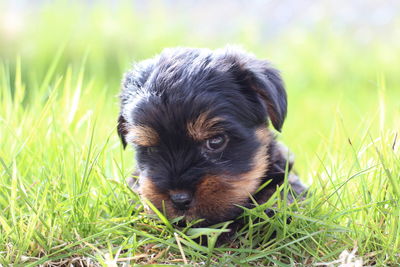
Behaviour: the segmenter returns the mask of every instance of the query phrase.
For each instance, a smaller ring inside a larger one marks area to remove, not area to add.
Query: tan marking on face
[[[168,194],[160,192],[157,188],[155,184],[147,177],[140,177],[139,184],[140,184],[139,189],[139,194],[143,197],[151,202],[158,210],[162,212],[165,210],[167,217],[172,218],[177,217],[183,215],[178,213],[178,211],[173,207]],[[146,207],[147,212],[152,213],[152,210]]]
[[[153,146],[157,145],[159,141],[159,137],[156,131],[150,127],[148,126],[147,126],[136,125],[129,128],[128,129],[128,133],[126,137],[127,141],[141,146]]]
[[[229,217],[226,213],[230,213],[231,209],[236,207],[232,207],[232,201],[236,201],[234,196],[231,195],[233,187],[225,177],[212,176],[208,176],[203,179],[197,187],[195,195],[194,204],[193,208],[189,209],[186,215],[187,219],[191,220],[195,219],[202,218],[217,220],[222,220]]]
[[[192,205],[187,211],[179,211],[174,208],[167,193],[160,193],[152,182],[148,178],[140,179],[140,194],[149,200],[162,212],[165,207],[166,215],[170,218],[172,218],[184,215],[187,220],[203,218],[213,221],[222,221],[227,219],[231,219],[239,215],[241,210],[235,205],[244,205],[250,195],[255,193],[269,165],[267,151],[268,144],[273,140],[272,134],[268,129],[263,127],[256,130],[256,135],[260,145],[254,156],[251,170],[236,177],[231,177],[222,175],[218,176],[212,175],[205,177],[197,186]]]
[[[216,127],[217,123],[223,120],[222,118],[218,117],[209,118],[209,116],[208,112],[203,112],[205,113],[200,114],[195,121],[192,121],[187,124],[187,130],[189,134],[194,140],[201,141],[205,140],[223,132],[223,129]]]
[[[236,195],[243,197],[246,195],[246,200],[249,195],[254,193],[257,189],[260,184],[261,180],[266,172],[268,168],[269,164],[269,156],[267,150],[268,145],[273,139],[271,132],[265,127],[261,127],[256,130],[256,135],[260,145],[253,159],[252,168],[250,171],[244,174],[240,175],[240,179],[236,180],[234,183]]]
[[[263,127],[256,130],[257,139],[260,141],[260,145],[253,159],[252,168],[249,172],[242,174],[237,177],[211,176],[206,178],[198,185],[195,197],[197,205],[195,213],[193,217],[195,218],[199,215],[224,219],[229,219],[233,210],[235,210],[236,205],[244,205],[247,201],[248,197],[256,191],[269,165],[267,151],[267,146],[273,139],[271,134],[268,129]]]

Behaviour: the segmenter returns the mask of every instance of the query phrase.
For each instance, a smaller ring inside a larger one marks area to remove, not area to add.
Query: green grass
[[[357,249],[356,255],[366,264],[399,265],[400,241],[400,101],[398,66],[400,55],[399,44],[377,40],[364,44],[357,42],[349,33],[333,31],[329,24],[307,31],[293,31],[268,43],[257,40],[260,26],[250,25],[236,30],[233,36],[222,35],[209,40],[192,34],[190,28],[184,24],[169,20],[163,7],[155,6],[149,15],[151,23],[141,24],[139,15],[132,15],[122,8],[108,12],[106,7],[99,5],[91,9],[78,4],[67,7],[62,3],[46,5],[40,14],[29,18],[24,32],[10,38],[0,33],[0,173],[0,265],[32,266],[52,262],[85,262],[104,266],[116,263],[149,263],[182,264],[205,263],[213,265],[279,265],[327,263],[339,259],[342,252]],[[121,77],[132,61],[152,56],[164,47],[180,45],[218,47],[228,43],[240,43],[258,56],[269,58],[282,70],[289,94],[289,114],[280,139],[290,147],[297,157],[296,168],[305,182],[310,185],[311,196],[304,202],[288,206],[277,196],[257,208],[245,211],[246,226],[236,234],[231,244],[216,248],[213,242],[228,224],[208,229],[175,228],[161,215],[145,215],[142,203],[124,182],[134,170],[133,150],[122,150],[115,130],[118,111],[118,90]],[[274,205],[279,213],[273,218],[267,218],[263,211]],[[209,240],[209,246],[201,246],[192,240],[201,235]],[[289,215],[293,222],[285,224]],[[275,230],[276,238],[270,238]]]

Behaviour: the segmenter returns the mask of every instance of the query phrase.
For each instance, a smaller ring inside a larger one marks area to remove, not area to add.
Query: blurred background
[[[330,135],[339,126],[349,140],[354,143],[362,130],[367,129],[371,134],[399,130],[400,96],[400,0],[323,1],[301,0],[284,1],[238,0],[206,1],[178,0],[122,1],[4,1],[0,3],[0,60],[3,65],[2,79],[7,80],[12,92],[15,85],[16,69],[20,70],[26,89],[21,105],[29,106],[30,100],[38,90],[47,91],[42,86],[47,81],[68,75],[74,77],[83,72],[82,98],[77,112],[81,114],[92,113],[108,132],[114,128],[118,110],[118,92],[122,75],[134,62],[158,54],[164,47],[187,46],[216,48],[231,44],[239,44],[259,57],[269,59],[281,71],[287,86],[289,97],[289,114],[281,137],[297,155],[300,171],[306,172],[311,161],[318,161],[318,151],[323,151]],[[102,131],[97,131],[96,136],[105,138]],[[98,95],[107,100],[99,103]]]

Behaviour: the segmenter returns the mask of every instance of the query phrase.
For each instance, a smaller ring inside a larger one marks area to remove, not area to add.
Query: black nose
[[[191,195],[188,193],[184,192],[180,192],[180,193],[171,194],[171,196],[170,196],[173,203],[176,208],[182,210],[187,210],[192,200]]]

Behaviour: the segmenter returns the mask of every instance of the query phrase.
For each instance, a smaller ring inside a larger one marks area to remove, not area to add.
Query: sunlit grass
[[[249,264],[304,264],[333,262],[346,249],[350,251],[357,247],[357,254],[366,264],[395,265],[400,255],[400,155],[399,151],[400,107],[399,78],[396,67],[400,53],[390,44],[359,45],[348,36],[328,32],[304,33],[294,33],[267,45],[255,43],[251,32],[224,39],[205,41],[198,37],[188,35],[189,29],[167,25],[161,30],[156,27],[163,24],[162,7],[154,11],[154,24],[141,25],[136,18],[122,9],[111,15],[102,7],[95,8],[81,19],[81,12],[88,11],[77,5],[68,9],[56,5],[46,8],[33,24],[36,29],[11,41],[2,40],[0,69],[0,264],[35,265],[47,262],[80,260],[105,265],[113,263],[195,263],[244,265]],[[214,241],[227,225],[223,224],[212,229],[175,228],[161,215],[145,215],[141,201],[124,182],[134,170],[133,151],[122,149],[115,131],[118,108],[118,90],[121,76],[133,60],[149,57],[166,46],[183,45],[217,47],[229,42],[240,43],[261,57],[270,58],[283,73],[289,93],[289,114],[281,138],[297,155],[296,168],[310,187],[311,196],[304,202],[288,206],[278,196],[254,209],[245,211],[246,226],[235,235],[232,244],[215,248]],[[61,8],[68,18],[87,26],[74,28],[59,16]],[[202,235],[209,240],[208,246],[202,246],[192,240]],[[273,218],[266,217],[264,210],[273,207],[278,211]],[[105,33],[104,22],[119,30]],[[293,221],[287,225],[287,217]]]

